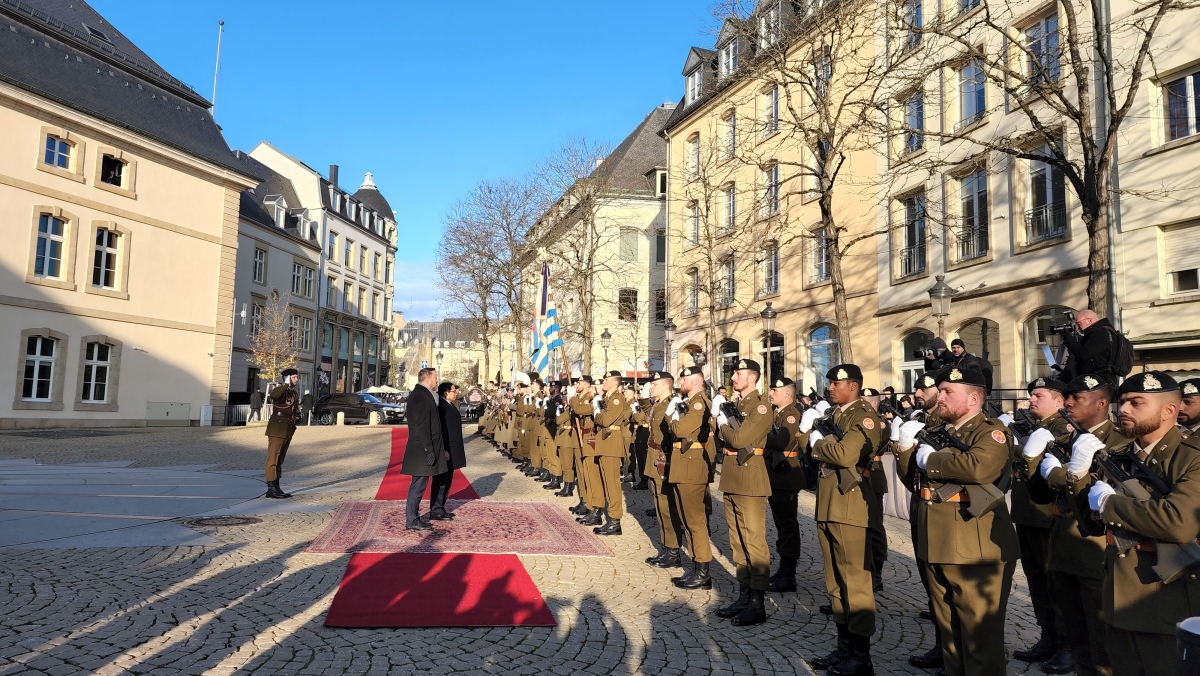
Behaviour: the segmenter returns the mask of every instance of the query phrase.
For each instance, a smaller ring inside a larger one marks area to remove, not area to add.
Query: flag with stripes
[[[541,274],[541,281],[538,299],[538,311],[533,323],[534,327],[534,333],[530,358],[534,368],[544,377],[549,368],[553,351],[563,346],[557,310],[549,289],[549,268],[548,263],[543,263]]]

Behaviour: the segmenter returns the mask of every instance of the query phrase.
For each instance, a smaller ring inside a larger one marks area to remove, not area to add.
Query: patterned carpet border
[[[484,500],[448,501],[447,507],[457,517],[452,521],[434,521],[432,531],[410,531],[405,528],[405,501],[383,501],[345,502],[337,510],[330,524],[304,550],[308,553],[342,554],[347,553],[463,553],[586,556],[613,557],[613,553],[597,536],[577,524],[571,515],[555,505],[536,502],[511,502]]]

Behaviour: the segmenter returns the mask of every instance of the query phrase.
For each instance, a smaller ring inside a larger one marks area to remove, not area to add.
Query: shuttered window
[[[1166,270],[1169,274],[1171,293],[1190,292],[1200,290],[1200,280],[1198,276],[1200,268],[1200,224],[1196,224],[1167,229],[1164,233],[1164,246]]]

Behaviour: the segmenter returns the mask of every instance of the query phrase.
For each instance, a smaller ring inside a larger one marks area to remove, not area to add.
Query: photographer
[[[1117,366],[1118,356],[1118,346],[1116,338],[1116,331],[1107,318],[1102,319],[1092,310],[1083,310],[1076,315],[1072,324],[1052,328],[1061,336],[1069,354],[1066,365],[1058,379],[1065,382],[1082,375],[1102,375],[1115,383],[1120,376],[1127,375],[1128,369],[1122,374]]]
[[[924,368],[926,372],[933,372],[950,365],[955,362],[955,355],[947,348],[947,344],[942,337],[935,337],[929,348],[923,351],[917,351],[912,355],[916,358],[924,358]]]

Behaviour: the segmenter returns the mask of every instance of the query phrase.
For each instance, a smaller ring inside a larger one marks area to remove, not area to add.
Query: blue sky
[[[428,320],[442,315],[433,262],[444,213],[480,180],[523,175],[540,159],[576,135],[616,144],[657,104],[680,99],[683,89],[680,72],[690,45],[712,45],[710,0],[469,2],[254,0],[208,0],[188,3],[157,0],[89,0],[106,19],[175,76],[211,97],[218,19],[226,21],[216,116],[232,148],[249,150],[265,139],[324,173],[330,164],[339,164],[342,187],[355,190],[368,170],[397,213],[399,228],[395,306],[411,319]]]

